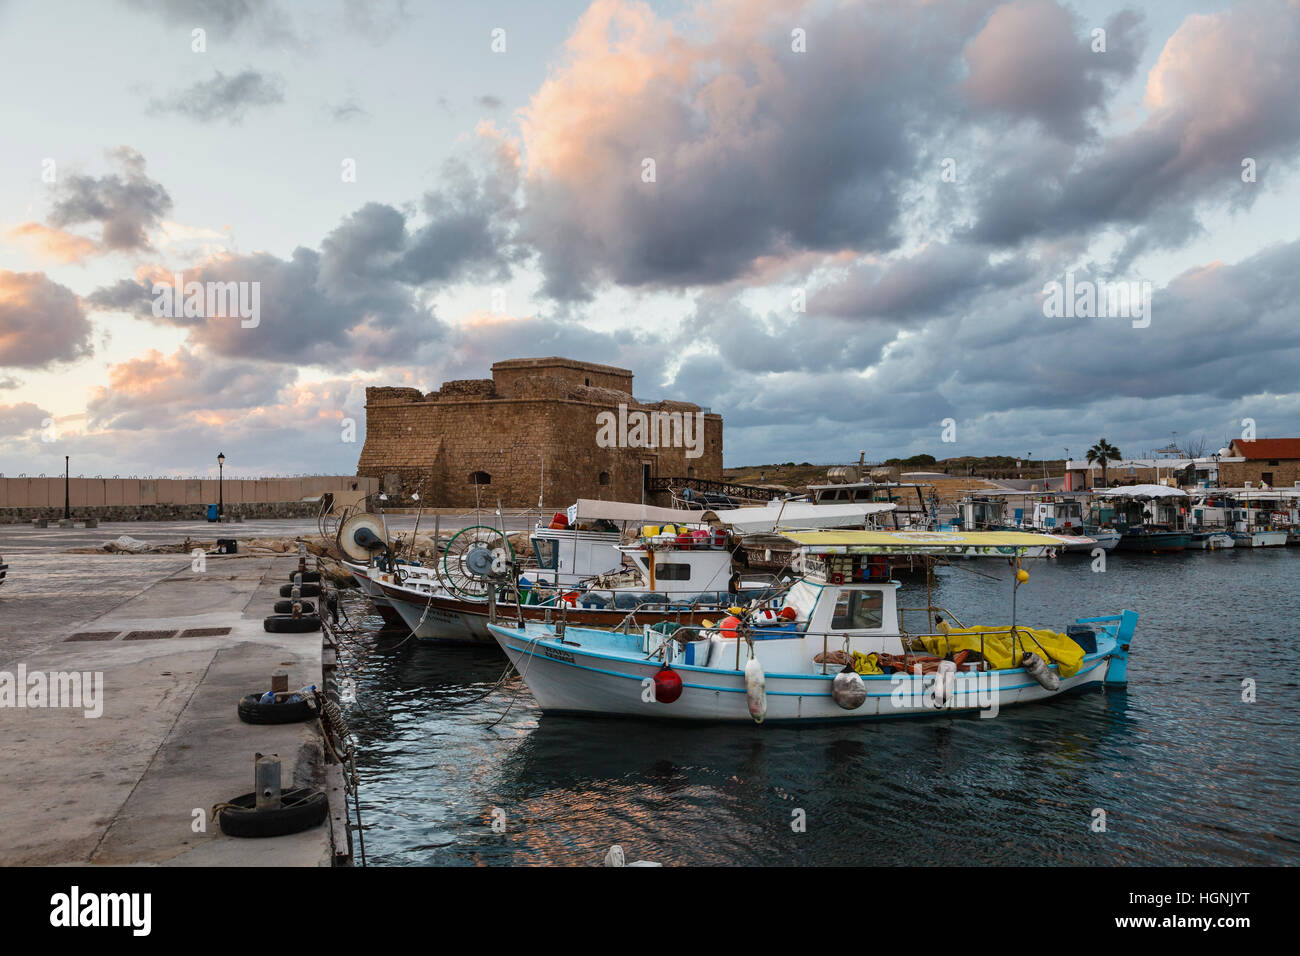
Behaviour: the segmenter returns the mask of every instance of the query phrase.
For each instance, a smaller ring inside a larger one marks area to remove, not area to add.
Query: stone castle
[[[356,474],[376,478],[385,494],[400,496],[411,507],[410,495],[417,491],[426,506],[483,506],[536,507],[540,495],[546,507],[563,508],[580,497],[641,502],[644,488],[656,477],[722,478],[722,418],[690,403],[667,400],[651,403],[637,401],[632,395],[632,371],[557,357],[504,360],[491,365],[492,378],[448,381],[437,391],[425,394],[407,387],[369,387],[366,393],[366,437]]]

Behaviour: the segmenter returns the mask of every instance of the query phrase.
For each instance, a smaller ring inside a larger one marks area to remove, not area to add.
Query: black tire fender
[[[264,618],[264,631],[275,633],[305,633],[320,630],[321,626],[321,620],[319,616],[314,614],[309,615],[305,614],[295,619],[292,615],[274,614]]]
[[[328,798],[325,793],[305,788],[282,790],[281,806],[273,809],[256,810],[256,793],[249,793],[231,799],[218,813],[219,828],[227,836],[250,838],[262,838],[293,834],[318,825],[324,821],[329,811]]]
[[[292,614],[294,601],[290,600],[280,600],[275,603],[273,610],[275,614]],[[303,614],[317,614],[315,605],[311,601],[301,600],[301,610]]]
[[[313,583],[304,583],[300,589],[300,596],[304,598],[319,596],[321,592],[319,584]],[[279,592],[280,597],[285,598],[292,597],[293,585],[291,584],[281,585]]]
[[[258,703],[261,695],[254,693],[240,699],[237,709],[240,720],[246,723],[263,725],[297,723],[315,718],[315,711],[307,701],[287,702],[268,704]]]

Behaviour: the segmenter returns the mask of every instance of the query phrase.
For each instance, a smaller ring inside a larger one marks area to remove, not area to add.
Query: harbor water
[[[1127,608],[1140,612],[1126,691],[1093,691],[1003,711],[991,719],[963,716],[808,726],[690,725],[632,720],[543,716],[517,675],[494,691],[507,663],[495,648],[423,644],[387,631],[355,590],[344,599],[352,625],[341,672],[352,681],[345,709],[357,740],[367,861],[388,865],[599,864],[612,843],[622,844],[628,860],[645,859],[669,865],[1056,864],[1069,865],[1300,864],[1300,698],[1295,683],[1300,548],[1238,549],[1168,555],[1110,554],[1103,572],[1084,554],[1034,562],[1017,599],[1019,624],[1054,626]],[[1009,623],[1013,568],[999,560],[959,562],[936,573],[934,604],[949,607],[966,623]],[[924,578],[905,579],[899,606],[925,605]]]

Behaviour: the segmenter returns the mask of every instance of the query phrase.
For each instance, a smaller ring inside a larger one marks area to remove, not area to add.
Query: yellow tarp
[[[962,629],[953,629],[946,636],[940,635],[919,638],[929,654],[942,657],[961,650],[980,651],[982,633],[984,657],[992,667],[999,669],[1020,666],[1023,653],[1027,651],[1049,658],[1049,662],[1057,664],[1060,677],[1073,677],[1080,669],[1085,652],[1081,646],[1063,634],[1044,629],[1018,628],[1013,663],[1011,638],[1007,627],[978,626]]]
[[[875,653],[864,655],[856,651],[852,653],[852,664],[854,671],[860,675],[883,675],[883,670],[879,665],[877,657]]]

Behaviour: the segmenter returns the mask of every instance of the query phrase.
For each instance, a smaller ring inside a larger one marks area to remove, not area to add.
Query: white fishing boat
[[[574,623],[596,628],[627,626],[629,622],[696,621],[718,616],[718,610],[771,594],[777,580],[772,573],[748,572],[732,560],[736,544],[727,527],[767,526],[774,518],[765,508],[740,509],[733,513],[659,508],[631,503],[582,499],[544,527],[540,522],[530,537],[533,563],[518,561],[503,533],[479,525],[458,532],[448,543],[440,568],[415,580],[398,567],[395,579],[370,577],[417,638],[458,642],[492,642],[488,624],[498,619],[549,621],[562,614]],[[892,511],[893,504],[864,503],[827,510],[819,509],[810,519],[863,524],[872,516]]]
[[[1294,528],[1300,524],[1300,489],[1208,488],[1197,494],[1192,510],[1193,522],[1196,527],[1229,534],[1236,546],[1257,548],[1285,546]]]
[[[966,628],[955,614],[928,601],[926,608],[900,609],[889,563],[904,554],[1020,558],[1053,550],[1059,543],[1053,536],[1015,533],[865,532],[789,532],[803,558],[806,573],[779,598],[708,625],[667,623],[626,632],[585,628],[568,621],[495,622],[488,627],[545,712],[632,716],[701,721],[834,721],[980,711],[988,713],[1091,686],[1125,687],[1128,654],[1138,617],[1132,610],[1073,622],[1064,634],[1025,626],[1016,620],[1015,590],[1029,579],[1026,570],[1016,571],[1009,624]],[[925,615],[921,622],[904,620],[908,612]]]
[[[1104,551],[1114,550],[1120,542],[1121,534],[1113,529],[1087,526],[1082,502],[1073,494],[1056,492],[983,491],[965,496],[958,504],[958,515],[963,530],[974,531],[1020,530],[1041,532],[1059,538],[1061,543],[1056,550],[1065,553],[1090,553],[1099,548]],[[1020,499],[1020,508],[1010,509],[1010,499]]]

